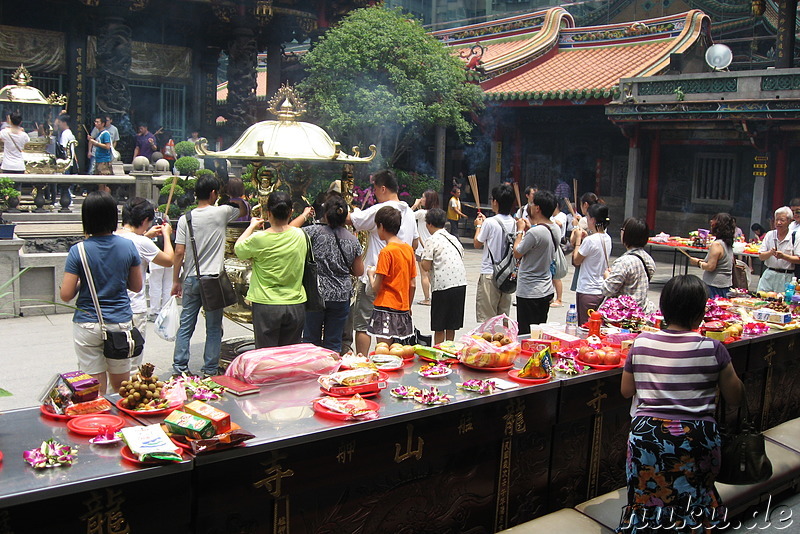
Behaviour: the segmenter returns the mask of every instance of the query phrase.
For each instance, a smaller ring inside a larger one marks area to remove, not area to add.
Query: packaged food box
[[[208,419],[212,422],[217,434],[228,432],[231,428],[231,422],[229,414],[210,405],[200,400],[196,400],[186,404],[183,408],[184,411],[191,414]]]
[[[166,417],[164,421],[168,431],[171,433],[182,435],[195,439],[208,438],[215,435],[216,431],[211,420],[179,410],[175,410]]]
[[[520,341],[523,351],[534,353],[538,353],[544,348],[548,348],[551,355],[559,352],[561,343],[559,340],[551,339],[524,339]]]
[[[763,308],[754,311],[752,315],[755,320],[758,321],[770,322],[780,324],[785,324],[791,322],[791,313],[778,312],[768,308]]]
[[[704,336],[721,341],[725,341],[731,335],[729,331],[706,331]]]
[[[73,402],[83,402],[92,400],[97,398],[99,393],[99,381],[88,374],[79,370],[74,372],[63,373],[59,376],[65,381],[72,392]]]
[[[576,348],[580,346],[581,340],[579,337],[556,330],[546,329],[542,331],[542,339],[547,340],[556,340],[560,342],[560,348]]]

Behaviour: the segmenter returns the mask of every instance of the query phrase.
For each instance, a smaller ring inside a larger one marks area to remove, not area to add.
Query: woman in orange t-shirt
[[[397,237],[402,219],[400,211],[393,207],[387,206],[379,209],[375,216],[378,236],[388,244],[380,251],[376,268],[369,273],[375,294],[374,307],[367,331],[371,335],[375,335],[379,341],[390,341],[391,337],[404,338],[413,335],[413,324],[411,318],[411,308],[416,288],[416,266],[413,248]]]

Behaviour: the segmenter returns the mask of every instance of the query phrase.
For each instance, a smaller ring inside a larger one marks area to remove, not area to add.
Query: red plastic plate
[[[67,428],[71,431],[77,434],[87,436],[96,436],[100,430],[100,427],[104,426],[111,427],[115,432],[118,431],[126,425],[126,421],[120,416],[112,414],[90,414],[74,417],[67,422]]]
[[[158,465],[168,463],[175,463],[169,460],[160,460],[156,459],[141,461],[136,455],[132,453],[128,446],[122,447],[120,452],[123,458],[127,461],[133,464],[145,466],[146,465]],[[182,458],[184,454],[181,452]]]
[[[164,409],[148,411],[140,411],[128,409],[121,406],[122,399],[119,399],[116,403],[116,407],[123,412],[130,415],[139,416],[148,416],[167,415],[173,411],[181,407],[181,403],[174,404]]]
[[[471,369],[480,371],[493,372],[506,371],[513,368],[513,364],[505,366],[497,367],[480,367],[465,363],[466,362],[460,362],[465,366]]]
[[[378,381],[356,386],[350,386],[334,387],[329,390],[323,388],[319,388],[326,394],[337,397],[347,396],[351,396],[357,393],[362,396],[372,396],[378,394],[381,389],[385,389],[387,385],[386,381],[390,375],[382,371],[378,371]]]
[[[513,369],[508,371],[508,376],[513,380],[522,383],[531,385],[536,384],[540,384],[545,383],[551,380],[551,377],[534,379],[534,378],[519,377],[518,375],[521,370],[519,369]]]
[[[321,416],[332,419],[346,421],[354,418],[348,414],[333,411],[319,404],[320,399],[317,399],[313,404],[314,411]],[[379,411],[380,406],[377,402],[366,400],[365,401],[367,408],[372,410]]]
[[[624,361],[621,359],[620,363],[616,365],[592,364],[587,363],[576,357],[575,360],[582,365],[593,368],[599,370],[610,370],[622,367],[624,365]]]
[[[57,414],[52,411],[52,407],[48,405],[40,405],[40,411],[42,415],[48,418],[59,421],[67,421],[78,416],[75,416]]]

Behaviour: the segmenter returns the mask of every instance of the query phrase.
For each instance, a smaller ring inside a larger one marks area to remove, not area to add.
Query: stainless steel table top
[[[559,388],[559,379],[533,386],[520,384],[506,390],[499,390],[489,395],[460,390],[455,385],[469,379],[503,378],[510,382],[507,371],[491,372],[473,370],[458,364],[452,366],[454,373],[444,378],[433,379],[421,377],[417,372],[424,363],[416,360],[399,371],[388,372],[387,387],[374,397],[366,397],[380,403],[379,418],[366,421],[338,421],[315,414],[311,404],[323,395],[316,381],[308,381],[262,386],[261,393],[240,397],[228,393],[220,400],[209,403],[230,414],[232,421],[256,436],[244,446],[198,456],[195,461],[198,465],[329,438],[374,428],[509,399],[518,396]],[[426,390],[435,385],[440,392],[454,397],[447,405],[426,406],[411,400],[403,400],[392,397],[388,391],[400,385],[413,386]],[[144,423],[158,422],[164,418],[137,416]],[[525,360],[518,357],[516,366],[521,367]]]
[[[189,459],[177,464],[146,467],[134,465],[124,460],[120,453],[122,444],[100,446],[89,443],[89,437],[78,435],[68,430],[65,421],[57,421],[43,416],[38,407],[10,411],[1,414],[0,435],[0,449],[4,456],[0,469],[0,507],[6,507],[104,487],[190,470],[193,462]],[[71,466],[42,469],[34,469],[23,458],[23,452],[40,446],[43,441],[52,438],[63,444],[78,447],[77,459]],[[126,420],[127,426],[138,426],[139,422],[120,413]]]

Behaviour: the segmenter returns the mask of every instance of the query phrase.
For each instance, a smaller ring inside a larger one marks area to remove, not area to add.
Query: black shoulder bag
[[[129,359],[143,354],[144,338],[141,333],[135,326],[128,331],[119,331],[109,332],[104,322],[100,305],[88,260],[83,242],[79,242],[77,246],[91,295],[102,333],[104,356],[109,359]]]
[[[200,284],[201,296],[201,300],[205,311],[215,311],[237,303],[237,297],[233,286],[225,270],[223,265],[220,273],[211,275],[201,275],[199,269],[199,264],[196,243],[192,225],[191,210],[185,215],[191,241],[196,274]]]
[[[312,246],[308,235],[305,231],[301,230],[307,242],[307,252],[304,264],[304,269],[302,282],[306,293],[305,309],[312,312],[323,311],[325,308],[325,304],[319,289],[317,265],[314,258]]]
[[[716,480],[722,483],[734,485],[749,485],[764,481],[770,478],[773,472],[772,465],[765,451],[765,437],[756,431],[750,418],[748,403],[745,395],[740,411],[744,411],[738,422],[738,429],[729,429],[725,427],[725,408],[724,399],[719,400],[721,405],[719,423],[722,441],[721,458],[721,468]]]

